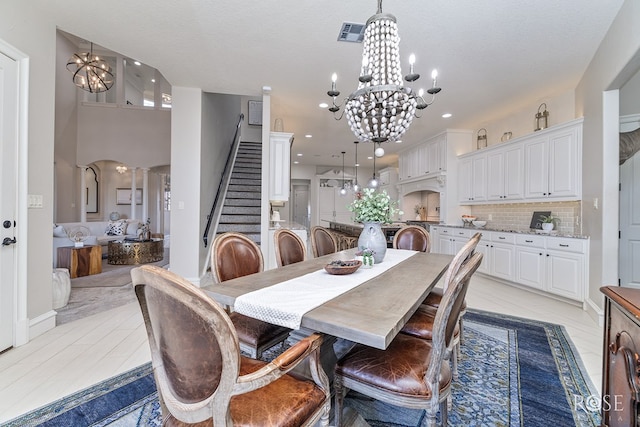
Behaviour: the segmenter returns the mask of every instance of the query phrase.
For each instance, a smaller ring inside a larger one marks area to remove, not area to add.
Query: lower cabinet
[[[483,236],[475,251],[483,253],[483,260],[478,271],[487,275],[580,302],[584,301],[587,276],[588,239],[554,237],[539,235],[501,232],[481,230]],[[432,228],[432,240],[438,244],[433,245],[434,252],[455,254],[477,230],[439,226]]]

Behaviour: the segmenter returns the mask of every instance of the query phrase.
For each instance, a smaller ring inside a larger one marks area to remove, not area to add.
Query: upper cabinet
[[[560,125],[481,150],[459,156],[458,160],[459,200],[461,204],[524,202],[555,201],[575,201],[581,199],[582,118]]]
[[[432,176],[440,173],[446,171],[447,167],[446,162],[446,133],[437,136],[427,141],[402,152],[399,155],[399,181],[410,181]]]
[[[271,171],[269,179],[269,200],[274,201],[288,201],[289,197],[290,177],[290,146],[293,135],[292,133],[274,132],[270,132],[270,169]]]

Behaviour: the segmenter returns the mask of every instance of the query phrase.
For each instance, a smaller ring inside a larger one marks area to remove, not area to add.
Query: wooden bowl
[[[363,263],[359,260],[350,260],[346,261],[334,261],[324,267],[326,271],[330,274],[335,275],[345,275],[354,273]]]

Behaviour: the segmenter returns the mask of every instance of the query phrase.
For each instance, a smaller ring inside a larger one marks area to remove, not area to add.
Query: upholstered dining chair
[[[423,252],[431,252],[431,247],[430,236],[426,229],[422,227],[413,225],[409,225],[403,227],[395,233],[393,241],[393,248],[398,249],[405,249]]]
[[[250,239],[243,234],[230,232],[218,235],[213,242],[211,253],[211,265],[214,281],[218,283],[263,271],[264,265],[263,257],[259,247]],[[268,323],[233,311],[230,316],[239,337],[241,349],[247,352],[254,358],[260,358],[263,351],[287,339],[290,329]]]
[[[314,334],[300,341],[269,363],[247,358],[240,354],[237,334],[231,320],[223,308],[201,290],[174,273],[155,266],[143,266],[132,270],[133,282],[146,327],[151,354],[154,377],[158,391],[162,414],[162,423],[166,426],[221,426],[244,425],[294,426],[329,425],[330,392],[328,379],[319,363],[319,350],[322,339],[320,335]],[[307,359],[313,380],[301,379],[286,373]]]
[[[311,227],[311,244],[314,257],[318,257],[337,252],[338,250],[338,243],[336,238],[329,230],[324,227],[318,226]]]
[[[275,250],[275,256],[278,267],[280,267],[306,260],[307,252],[306,243],[294,232],[288,229],[279,229],[274,232]]]
[[[433,337],[430,342],[404,334],[398,334],[387,348],[383,350],[357,344],[336,363],[334,380],[335,400],[335,418],[337,427],[342,426],[342,416],[344,395],[351,389],[375,399],[398,406],[416,409],[425,409],[427,416],[427,426],[435,426],[436,416],[439,408],[443,426],[447,426],[447,400],[451,393],[452,374],[446,355],[452,339],[463,297],[471,276],[477,270],[483,255],[477,252],[450,281],[436,315],[433,331]]]
[[[443,292],[439,292],[440,297],[436,306],[434,304],[435,298],[431,298],[431,304],[428,303],[429,297],[420,305],[416,311],[403,327],[400,332],[416,337],[431,341],[437,309],[442,301]],[[444,293],[446,291],[446,286],[462,267],[462,266],[473,254],[481,237],[481,233],[477,233],[470,238],[454,257],[444,275],[443,284]],[[463,330],[463,317],[466,312],[466,302],[463,298],[457,325],[453,335],[452,346],[448,349],[452,364],[454,380],[458,378],[458,360]]]

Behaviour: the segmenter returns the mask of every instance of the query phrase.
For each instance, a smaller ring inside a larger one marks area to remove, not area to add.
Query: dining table
[[[443,275],[453,257],[451,255],[416,252],[415,253],[376,275],[376,269],[382,270],[386,259],[372,267],[373,277],[339,295],[322,302],[302,315],[300,328],[313,331],[385,350]],[[318,275],[330,275],[323,270],[327,264],[337,260],[353,260],[358,249],[350,249],[266,271],[203,287],[204,291],[212,298],[225,306],[234,307],[238,298],[246,294],[274,286],[292,279],[303,277],[314,272]],[[330,277],[330,281],[342,281],[344,276],[335,275]],[[394,251],[414,252],[387,248],[387,256]],[[364,274],[362,267],[352,274]],[[303,281],[297,285],[305,292]]]

